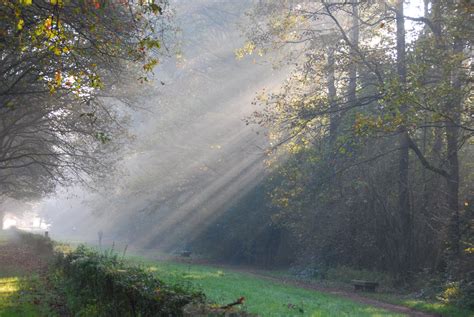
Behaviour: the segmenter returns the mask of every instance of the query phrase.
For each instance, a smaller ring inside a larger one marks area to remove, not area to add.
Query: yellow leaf
[[[52,23],[52,19],[53,18],[49,17],[45,20],[44,24],[45,28],[49,30],[50,28],[51,30]]]
[[[20,18],[17,24],[17,28],[18,30],[22,30],[24,25],[24,20]]]

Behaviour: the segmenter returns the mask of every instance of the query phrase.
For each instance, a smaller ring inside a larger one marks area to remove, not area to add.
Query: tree
[[[308,220],[306,213],[320,213],[318,221],[331,216],[334,230],[353,232],[354,225],[341,223],[341,219],[350,218],[355,224],[360,217],[374,222],[367,223],[367,231],[373,233],[374,243],[385,256],[385,268],[402,275],[425,265],[421,253],[430,235],[437,235],[440,242],[429,251],[434,253],[447,239],[425,227],[423,221],[428,219],[431,226],[449,231],[451,249],[459,250],[459,204],[459,149],[472,134],[472,120],[469,116],[471,102],[468,97],[469,73],[465,67],[470,59],[466,49],[471,45],[460,19],[469,19],[469,11],[465,4],[433,0],[430,12],[421,17],[412,17],[405,14],[403,1],[380,3],[323,3],[283,1],[271,2],[261,1],[250,15],[259,25],[247,31],[249,41],[238,54],[264,53],[285,48],[298,65],[278,93],[262,94],[257,101],[264,107],[254,115],[253,121],[269,128],[277,149],[288,161],[275,164],[285,180],[274,192],[275,204],[286,217],[285,223],[300,223],[308,228],[308,235],[316,230],[317,222]],[[432,195],[440,203],[423,215],[415,213],[420,205],[418,195],[419,181],[418,166],[422,169],[424,183],[436,173],[446,179],[446,187],[431,189],[447,193],[444,200]],[[369,166],[397,164],[398,176],[380,168],[373,177],[363,169]],[[328,188],[322,184],[331,182],[334,176],[327,175],[329,160],[336,164],[335,174],[344,175],[336,187]],[[409,43],[404,21],[425,25],[411,33]],[[322,205],[339,215],[329,216],[313,205]],[[428,142],[432,142],[433,150],[442,149],[443,142],[447,149],[438,154],[428,150]],[[335,147],[337,155],[329,157],[327,143]],[[334,40],[335,46],[324,45],[329,33]],[[327,199],[339,191],[339,203]],[[341,241],[341,248],[348,253],[355,248],[346,248]],[[416,226],[425,230],[415,236]],[[348,244],[357,243],[356,239],[348,239]],[[438,215],[443,219],[441,224],[435,220]],[[347,261],[353,261],[357,256],[352,254]],[[368,248],[361,240],[359,248]],[[385,237],[380,228],[386,228]],[[397,180],[396,190],[392,181]],[[341,199],[349,201],[345,206]],[[441,4],[442,12],[436,8]],[[378,210],[385,210],[381,216]]]
[[[0,32],[2,36],[0,42],[0,113],[0,165],[1,185],[0,196],[38,197],[54,191],[55,185],[68,185],[76,181],[87,183],[97,177],[101,178],[108,174],[117,158],[114,154],[120,145],[120,136],[124,135],[125,107],[130,101],[117,93],[121,89],[126,89],[130,76],[140,76],[140,81],[148,81],[147,75],[158,62],[157,56],[166,50],[165,43],[172,30],[166,1],[96,1],[64,0],[4,1],[0,2]],[[138,70],[137,63],[142,65],[142,69]]]
[[[398,206],[401,219],[401,225],[403,233],[400,245],[400,269],[408,274],[411,274],[411,262],[413,261],[412,238],[413,227],[409,194],[409,136],[407,128],[403,122],[398,128],[399,138],[399,154],[398,201]],[[396,59],[397,72],[401,93],[405,93],[407,78],[406,53],[406,41],[404,7],[403,0],[396,2],[395,7],[396,31],[396,43],[397,61]],[[400,112],[403,117],[407,113],[407,104],[400,104]]]

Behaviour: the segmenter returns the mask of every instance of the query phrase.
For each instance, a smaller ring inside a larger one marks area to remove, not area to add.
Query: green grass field
[[[432,313],[436,314],[437,316],[458,317],[474,317],[474,312],[451,305],[446,304],[441,302],[432,302],[424,300],[418,299],[408,298],[404,296],[389,294],[367,294],[367,296],[389,303],[400,305],[412,308],[416,310]]]
[[[220,304],[227,304],[242,296],[247,299],[243,308],[249,312],[256,313],[262,316],[388,316],[405,316],[358,303],[331,295],[268,281],[248,274],[232,272],[205,266],[145,260],[139,257],[132,257],[131,261],[146,266],[160,278],[166,282],[172,283],[187,284],[191,287],[201,290],[207,295],[209,299]]]
[[[417,298],[413,298],[413,294],[403,294],[397,293],[395,288],[391,287],[392,283],[387,276],[376,272],[354,270],[346,267],[341,269],[334,268],[326,279],[315,279],[311,282],[316,282],[320,285],[337,289],[352,289],[350,281],[356,279],[380,281],[386,287],[381,287],[377,293],[364,293],[364,296],[378,300],[382,302],[408,307],[416,310],[435,314],[436,316],[457,317],[474,317],[474,312],[452,305],[439,301],[433,301]],[[288,279],[295,279],[295,277],[290,275],[287,271],[270,271],[267,275]]]
[[[42,296],[33,289],[36,284],[37,276],[31,276],[27,277],[19,276],[13,277],[0,277],[0,317],[28,317],[49,316],[53,316],[47,308],[43,306],[40,299]]]
[[[208,299],[220,305],[231,303],[243,295],[246,299],[242,309],[263,316],[405,316],[400,314],[352,301],[346,298],[271,281],[249,273],[239,272],[208,266],[151,260],[141,256],[126,256],[129,262],[143,266],[166,283],[179,284],[204,292]],[[43,303],[48,296],[54,296],[43,291],[41,281],[37,275],[27,272],[23,272],[13,265],[0,265],[0,317],[32,316],[55,316]],[[439,303],[432,303],[382,293],[366,295],[385,302],[411,307],[416,309],[434,313],[440,316],[457,317],[474,316],[472,312]],[[2,236],[0,230],[0,248],[9,238]]]
[[[185,284],[203,291],[209,299],[220,304],[227,304],[242,296],[246,297],[246,302],[243,308],[248,311],[263,316],[404,316],[404,315],[365,305],[343,298],[332,295],[266,280],[249,274],[230,271],[208,266],[149,260],[139,256],[129,258],[134,263],[138,263],[147,267],[165,282]],[[374,294],[368,293],[367,296],[385,302],[412,308],[421,311],[432,313],[438,316],[455,317],[474,317],[474,312],[439,302],[432,302],[408,298],[392,294]]]

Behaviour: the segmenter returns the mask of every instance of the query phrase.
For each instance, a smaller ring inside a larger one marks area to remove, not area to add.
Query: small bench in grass
[[[379,283],[370,281],[358,280],[352,280],[352,283],[354,286],[355,291],[362,291],[371,292],[375,292],[377,287],[379,286]]]
[[[183,250],[179,253],[181,257],[190,257],[192,253],[191,251],[187,250]]]

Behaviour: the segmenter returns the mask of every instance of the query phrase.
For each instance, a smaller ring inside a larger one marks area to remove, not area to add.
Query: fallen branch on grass
[[[219,308],[224,309],[228,309],[234,306],[243,304],[245,300],[245,297],[241,297],[234,302],[221,307]]]

